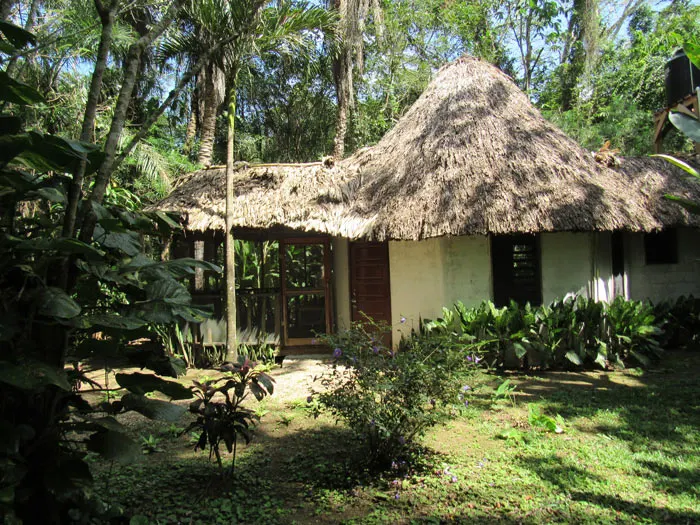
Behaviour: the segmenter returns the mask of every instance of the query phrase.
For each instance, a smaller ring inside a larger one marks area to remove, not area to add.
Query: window
[[[647,233],[644,237],[645,259],[647,265],[668,264],[678,264],[678,254],[677,229],[668,229],[657,232]]]
[[[505,236],[493,236],[491,242],[491,249],[494,295],[494,301],[497,306],[505,306],[512,300],[522,305],[528,303],[536,305],[542,303],[540,263],[539,238],[535,235],[509,235]]]
[[[612,267],[613,276],[620,276],[624,275],[624,269],[625,265],[624,256],[624,244],[622,231],[614,231],[611,236]]]

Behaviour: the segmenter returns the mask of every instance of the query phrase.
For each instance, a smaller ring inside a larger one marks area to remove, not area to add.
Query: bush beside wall
[[[700,329],[700,301],[692,297],[681,298],[675,302],[656,305],[642,301],[633,301],[617,298],[610,303],[602,303],[580,296],[570,296],[543,306],[520,306],[514,302],[500,309],[487,300],[472,309],[459,302],[451,309],[443,308],[443,316],[435,320],[425,320],[422,324],[422,332],[452,334],[462,339],[467,338],[473,346],[484,351],[491,366],[533,368],[572,368],[595,366],[605,369],[630,365],[647,366],[661,357],[663,349],[696,346]]]

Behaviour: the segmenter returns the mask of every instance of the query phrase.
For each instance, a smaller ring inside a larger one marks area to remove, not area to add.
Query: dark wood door
[[[350,244],[350,275],[351,313],[353,322],[365,320],[364,314],[370,317],[376,322],[384,322],[390,326],[391,321],[390,277],[389,270],[388,243],[370,242],[355,242]],[[388,342],[390,344],[390,334]]]
[[[330,244],[328,239],[308,238],[283,239],[280,244],[280,280],[282,296],[284,346],[300,346],[311,345],[316,335],[329,334],[332,324],[330,298]]]

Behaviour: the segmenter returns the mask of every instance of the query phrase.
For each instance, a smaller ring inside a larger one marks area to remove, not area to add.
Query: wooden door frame
[[[330,237],[291,237],[279,240],[280,279],[282,308],[282,325],[283,347],[305,346],[314,344],[313,338],[294,338],[290,341],[288,334],[288,319],[287,296],[314,294],[323,293],[325,302],[325,315],[326,333],[330,334],[333,326],[333,315],[330,279],[331,274]],[[322,288],[312,289],[301,292],[288,292],[286,280],[286,258],[285,247],[292,244],[299,245],[305,245],[318,244],[323,245],[323,262],[324,282]]]
[[[392,311],[391,290],[391,272],[389,256],[389,245],[388,241],[350,241],[348,244],[348,263],[349,299],[350,316],[351,324],[358,321],[355,317],[355,310],[353,307],[354,296],[353,285],[353,267],[354,263],[353,256],[353,245],[360,244],[379,244],[384,246],[386,252],[387,274],[387,280],[388,294],[387,298],[388,312],[388,321],[390,345],[393,343]]]

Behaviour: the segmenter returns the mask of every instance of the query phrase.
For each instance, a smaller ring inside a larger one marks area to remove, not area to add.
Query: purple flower
[[[464,406],[467,407],[469,406],[469,401],[467,400],[464,401]]]
[[[398,501],[400,497],[400,496],[399,492],[396,492],[394,498],[394,499]]]
[[[333,357],[335,358],[339,358],[342,354],[342,350],[339,348],[335,348],[333,352]]]
[[[466,392],[470,390],[472,388],[468,385],[464,385],[462,388],[462,392]]]
[[[481,357],[475,356],[474,355],[474,360],[475,364],[478,364],[482,359]]]
[[[457,483],[458,479],[457,477],[453,475],[451,478],[451,482],[453,483]]]
[[[399,436],[398,441],[401,445],[404,445],[405,443],[405,438],[403,436]]]
[[[471,356],[467,356],[466,359],[468,362],[472,362],[473,361],[473,357]]]
[[[375,345],[375,346],[372,347],[372,349],[373,353],[378,354],[379,352],[379,347]]]
[[[401,316],[400,319],[400,323],[402,324],[406,322],[406,318],[403,316]]]
[[[317,340],[314,338],[312,338],[311,341],[311,345],[315,345],[317,344]]]

